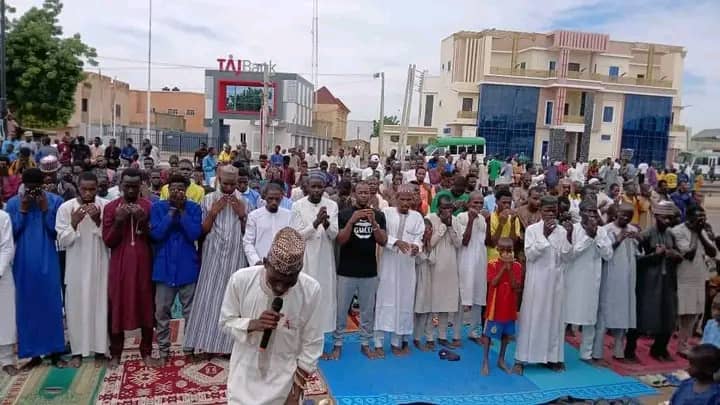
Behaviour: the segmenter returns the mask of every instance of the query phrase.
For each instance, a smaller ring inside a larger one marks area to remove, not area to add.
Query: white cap
[[[380,159],[378,155],[372,155],[369,160],[369,161],[374,162],[380,162]]]

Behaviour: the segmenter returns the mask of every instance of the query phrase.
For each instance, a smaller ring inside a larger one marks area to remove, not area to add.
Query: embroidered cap
[[[303,237],[295,230],[289,227],[284,227],[276,235],[266,258],[266,264],[276,271],[283,274],[289,275],[297,273],[301,271],[303,267],[305,244]]]
[[[39,169],[44,173],[50,173],[58,171],[60,167],[60,164],[57,158],[53,155],[49,155],[44,157],[40,160]]]

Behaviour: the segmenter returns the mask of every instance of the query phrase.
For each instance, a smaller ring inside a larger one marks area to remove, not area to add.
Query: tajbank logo
[[[268,67],[269,73],[275,73],[275,67],[276,65],[271,62],[269,64],[265,63],[254,63],[249,60],[243,60],[238,58],[234,58],[232,54],[225,58],[217,58],[218,66],[218,70],[223,71],[233,71],[238,75],[242,72],[264,72],[266,64]]]

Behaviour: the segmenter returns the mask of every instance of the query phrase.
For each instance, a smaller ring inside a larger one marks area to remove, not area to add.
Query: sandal
[[[456,353],[450,350],[445,349],[441,349],[438,353],[441,360],[455,361],[459,361],[460,360],[460,356]]]

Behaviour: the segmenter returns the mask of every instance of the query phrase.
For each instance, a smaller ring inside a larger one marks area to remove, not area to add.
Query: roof
[[[693,140],[702,139],[720,139],[720,128],[716,128],[714,129],[706,129],[697,133],[691,137]]]
[[[316,104],[333,104],[338,106],[342,109],[349,113],[350,111],[346,105],[338,98],[333,95],[333,94],[324,86],[317,90],[316,95]]]

